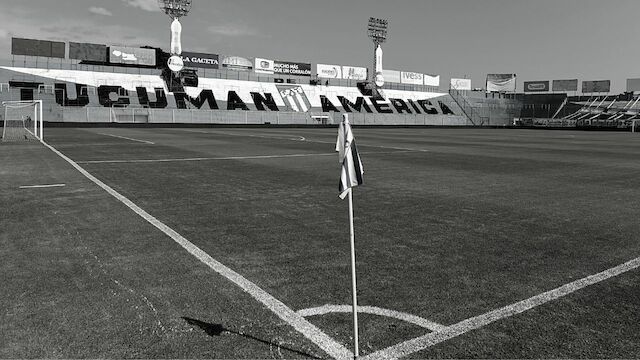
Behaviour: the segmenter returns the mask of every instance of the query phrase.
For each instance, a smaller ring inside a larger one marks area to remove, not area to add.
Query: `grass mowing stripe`
[[[203,131],[183,129],[178,129],[181,131],[185,131],[205,134],[216,135],[226,135],[244,137],[258,137],[275,139],[296,141],[303,142],[315,143],[328,144],[335,144],[335,141],[331,141],[311,140],[305,138],[301,136],[297,136],[298,138],[275,137],[269,136],[256,135],[244,134],[237,134],[221,132],[209,131]],[[429,152],[430,150],[410,148],[397,147],[377,145],[369,145],[358,143],[358,147],[370,147],[388,149],[402,150],[416,152]]]
[[[287,158],[294,157],[332,156],[336,156],[338,154],[334,152],[332,153],[323,153],[301,154],[268,155],[242,156],[218,157],[205,157],[183,158],[157,159],[143,159],[121,160],[98,160],[78,161],[77,164],[103,164],[116,163],[114,164],[123,163],[145,163],[168,162],[183,162],[196,161],[219,160],[235,160],[258,159]],[[421,151],[405,150],[398,150],[400,151],[384,152],[360,152],[360,154],[390,154],[412,152],[419,152]]]
[[[446,326],[444,330],[434,332],[379,351],[368,355],[362,358],[367,360],[380,359],[395,359],[407,356],[437,344],[461,335],[472,330],[478,329],[499,320],[519,314],[536,307],[565,296],[589,286],[620,275],[640,267],[640,256],[625,263],[590,276],[580,279],[543,293],[521,301],[462,321],[450,326]]]
[[[97,133],[101,135],[107,136],[124,139],[132,141],[144,143],[154,145],[155,143],[148,141],[136,139],[128,137],[115,135],[111,134],[101,133]]]
[[[72,160],[51,146],[45,143],[48,148],[70,164],[83,175],[121,202],[158,229],[170,237],[187,251],[209,267],[235,284],[265,306],[281,319],[290,325],[324,351],[330,356],[336,359],[348,359],[353,358],[353,354],[345,347],[337,342],[280,301],[241,275],[219,262],[175,231],[151,215],[131,201],[89,173]]]
[[[102,160],[78,161],[79,164],[90,164],[113,163],[143,163],[166,162],[180,162],[195,161],[218,160],[233,160],[256,159],[282,158],[295,157],[324,156],[336,155],[333,153],[317,153],[315,154],[296,154],[274,155],[237,156],[223,157],[204,157],[182,158],[154,159],[143,159],[121,160]]]
[[[279,139],[283,140],[302,141],[306,141],[306,137],[296,135],[292,135],[292,137],[287,137],[275,136],[265,135],[243,134],[239,134],[219,132],[213,132],[196,130],[184,129],[178,129],[176,130],[195,133],[210,134],[216,134],[233,136],[248,137],[257,137],[262,138]]]

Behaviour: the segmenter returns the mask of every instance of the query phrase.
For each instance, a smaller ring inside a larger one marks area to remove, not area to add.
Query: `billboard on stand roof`
[[[211,54],[194,52],[182,52],[181,56],[185,67],[202,68],[219,69],[219,55],[215,54]]]
[[[343,79],[354,80],[366,80],[367,78],[367,68],[362,67],[344,66],[342,68],[342,73]]]
[[[524,92],[548,92],[550,89],[549,85],[549,81],[525,81],[524,84]]]
[[[632,79],[627,79],[627,92],[640,92],[640,78],[634,78]]]
[[[456,90],[460,90],[464,91],[471,90],[472,88],[472,84],[471,79],[465,79],[451,78],[450,83],[450,88]]]
[[[610,87],[611,83],[610,80],[599,80],[595,81],[582,81],[582,93],[606,93],[610,92]]]
[[[486,90],[489,92],[515,92],[516,88],[516,74],[488,74],[486,81]]]
[[[424,74],[412,72],[403,72],[405,71],[401,72],[401,83],[406,84],[410,84],[423,85],[424,83]]]
[[[576,79],[570,79],[568,80],[553,80],[552,83],[552,90],[555,91],[577,91],[578,89],[578,80]]]
[[[141,65],[148,66],[156,66],[156,51],[152,49],[137,48],[118,46],[111,46],[109,49],[109,62],[115,64]]]
[[[11,53],[13,55],[35,56],[42,57],[65,58],[66,46],[65,42],[58,42],[43,40],[18,38],[12,38]]]
[[[267,59],[261,58],[255,58],[255,62],[254,71],[257,73],[274,74],[274,60]]]
[[[302,63],[282,61],[276,60],[274,63],[274,71],[276,74],[280,74],[298,76],[311,76],[311,63]]]
[[[424,85],[429,86],[435,87],[439,87],[440,83],[440,76],[438,75],[431,75],[425,74],[424,77]]]
[[[334,79],[341,79],[343,75],[341,66],[337,65],[321,64],[317,64],[317,75],[319,78]]]
[[[243,57],[235,56],[228,56],[226,55],[221,57],[221,63],[222,67],[232,70],[241,71],[247,71],[253,69],[253,62]]]
[[[107,49],[106,45],[98,44],[85,43],[81,43],[69,42],[69,58],[71,59],[91,61],[103,62],[107,62]]]
[[[383,71],[382,71],[385,82],[398,83],[402,82],[401,81],[401,75],[400,71],[390,70],[383,69]]]

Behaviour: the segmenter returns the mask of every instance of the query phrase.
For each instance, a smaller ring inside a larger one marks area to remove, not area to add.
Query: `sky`
[[[627,78],[640,78],[640,47],[636,42],[640,35],[640,0],[193,0],[192,12],[183,19],[183,50],[303,62],[363,66],[369,67],[373,60],[373,46],[366,33],[368,17],[377,17],[389,20],[389,39],[384,45],[383,68],[441,75],[441,85],[446,88],[450,77],[471,78],[473,87],[483,87],[487,73],[517,73],[520,91],[523,81],[563,79],[612,80],[612,92],[624,92]],[[11,37],[137,46],[150,45],[168,49],[170,19],[158,9],[156,0],[0,0],[0,58],[10,59]]]

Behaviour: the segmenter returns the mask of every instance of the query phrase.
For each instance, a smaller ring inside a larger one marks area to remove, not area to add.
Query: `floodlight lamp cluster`
[[[174,19],[183,17],[187,15],[191,9],[192,4],[192,0],[158,0],[158,4],[161,9],[170,17]]]
[[[368,25],[368,36],[377,44],[382,44],[387,40],[387,36],[388,22],[387,20],[370,17]]]

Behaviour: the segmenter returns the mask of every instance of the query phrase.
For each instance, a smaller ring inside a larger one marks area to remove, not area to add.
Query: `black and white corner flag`
[[[336,146],[336,151],[339,152],[339,163],[341,163],[341,173],[339,186],[340,198],[343,199],[348,196],[349,210],[350,239],[351,253],[352,289],[352,296],[353,304],[352,308],[353,318],[353,323],[354,357],[359,358],[359,348],[357,298],[356,263],[355,244],[352,188],[363,183],[363,169],[347,114],[343,114],[343,120],[340,124],[338,134]]]
[[[347,115],[345,113],[343,120],[339,126],[337,141],[336,146],[336,151],[339,152],[339,163],[341,163],[341,173],[339,186],[340,198],[344,199],[351,188],[363,184],[363,168],[357,149],[355,141]]]

